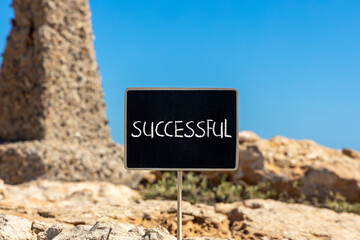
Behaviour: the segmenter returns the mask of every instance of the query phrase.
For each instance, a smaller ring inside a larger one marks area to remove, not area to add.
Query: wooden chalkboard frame
[[[149,91],[154,90],[160,90],[179,91],[183,90],[185,91],[189,91],[193,90],[196,91],[209,90],[213,91],[222,90],[231,90],[236,92],[236,143],[240,142],[238,134],[239,130],[238,121],[238,90],[233,88],[166,88],[144,87],[130,87],[125,90],[124,103],[124,142],[124,161],[125,169],[130,170],[144,170],[167,171],[234,171],[238,169],[239,161],[239,148],[237,143],[236,148],[236,152],[234,161],[235,161],[235,168],[129,168],[127,165],[127,95],[128,91],[135,90]]]

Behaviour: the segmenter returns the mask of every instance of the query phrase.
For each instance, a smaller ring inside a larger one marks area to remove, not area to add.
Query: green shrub
[[[211,187],[206,176],[198,173],[189,172],[184,174],[182,194],[183,195],[183,199],[192,203],[202,203],[213,204],[216,202],[229,202],[240,201],[244,199],[261,198],[268,198],[273,196],[277,193],[273,190],[269,190],[269,184],[264,184],[253,186],[244,186],[240,184],[234,184],[226,180],[226,177],[220,177],[217,185]],[[152,184],[147,183],[141,195],[146,199],[166,199],[175,200],[177,197],[177,177],[176,172],[164,172],[161,179]]]
[[[286,192],[277,193],[272,187],[269,182],[261,182],[256,185],[236,184],[230,182],[223,176],[218,178],[214,187],[214,183],[210,183],[207,177],[199,173],[189,172],[184,174],[182,195],[183,193],[183,200],[193,203],[200,203],[213,204],[217,202],[224,202],[228,203],[248,199],[252,199],[256,198],[261,199],[266,199],[270,198],[276,200],[285,201],[289,203],[298,203],[310,205],[323,208],[328,208],[338,212],[351,212],[360,214],[360,203],[349,203],[341,194],[330,192],[328,197],[324,201],[316,197],[307,197],[302,193],[300,192],[296,195]],[[162,178],[153,184],[148,183],[141,192],[144,199],[162,199],[177,200],[177,177],[176,172],[162,172]],[[296,192],[299,184],[296,180],[292,184],[292,191]]]
[[[339,212],[350,212],[358,214],[360,214],[360,203],[351,203],[347,202],[345,198],[339,193],[335,193],[331,192],[330,193],[324,204],[321,205],[321,207],[325,207],[333,210]]]
[[[239,185],[236,185],[226,181],[222,181],[218,186],[212,188],[215,194],[217,203],[218,202],[232,202],[239,201],[241,200],[241,196],[244,190],[243,186]]]
[[[155,183],[154,184],[148,183],[146,184],[145,189],[141,192],[142,196],[146,199],[164,199],[175,200],[177,196],[177,182],[176,175],[172,172],[165,172],[162,174],[162,178]]]

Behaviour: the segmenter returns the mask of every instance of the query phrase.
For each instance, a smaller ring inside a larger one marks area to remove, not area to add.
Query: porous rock
[[[94,52],[89,6],[87,0],[67,0],[63,1],[49,0],[14,0],[12,5],[15,12],[15,17],[12,21],[12,28],[3,55],[0,78],[0,177],[7,183],[18,184],[29,180],[38,178],[57,179],[74,181],[87,180],[105,180],[116,182],[137,184],[143,173],[138,172],[133,175],[123,168],[123,148],[112,141],[107,124],[100,78]]]
[[[176,238],[170,234],[166,229],[159,227],[148,229],[142,227],[124,223],[106,222],[101,223],[97,222],[93,225],[83,225],[73,226],[61,224],[56,224],[50,225],[43,222],[35,221],[33,222],[25,218],[9,215],[0,214],[0,239],[5,240],[83,240],[159,240],[175,240]]]
[[[0,240],[31,240],[35,239],[31,229],[32,223],[32,222],[24,218],[19,217],[10,215],[6,215],[0,214]]]
[[[97,223],[93,226],[85,225],[81,225],[71,228],[65,228],[61,230],[59,234],[52,238],[54,240],[69,240],[73,239],[94,240],[131,240],[176,240],[175,237],[170,235],[166,229],[159,227],[151,229],[144,229],[143,227],[131,225],[129,224],[105,222],[107,223]]]
[[[176,201],[157,200],[141,200],[137,192],[126,186],[103,182],[64,183],[56,181],[38,180],[18,185],[4,185],[5,198],[0,201],[0,216],[6,219],[14,218],[18,220],[0,221],[0,229],[16,229],[31,236],[36,236],[38,240],[53,239],[107,239],[135,239],[173,239],[177,232],[177,222]],[[293,204],[270,200],[262,200],[257,199],[226,204],[221,202],[213,206],[183,202],[183,238],[204,239],[233,239],[252,240],[256,239],[267,240],[273,239],[278,240],[289,239],[293,240],[310,239],[355,240],[360,236],[360,216],[352,213],[338,213],[329,209],[317,208],[300,204]]]
[[[337,213],[331,210],[317,208],[300,204],[292,204],[271,200],[260,200],[254,199],[230,204],[220,203],[215,206],[217,212],[227,214],[231,223],[231,230],[234,238],[247,239],[292,239],[296,240],[319,239],[344,240],[359,239],[360,233],[360,216],[352,213]]]
[[[272,183],[272,187],[280,193],[285,192],[303,193],[310,198],[315,197],[319,199],[323,199],[331,193],[337,192],[344,196],[348,201],[356,202],[360,202],[360,154],[353,150],[348,149],[340,150],[331,149],[320,145],[310,140],[294,140],[279,136],[276,136],[268,140],[261,139],[248,132],[241,132],[241,141],[239,144],[239,168],[234,172],[227,173],[233,182],[244,182],[248,184],[257,184],[264,181]]]

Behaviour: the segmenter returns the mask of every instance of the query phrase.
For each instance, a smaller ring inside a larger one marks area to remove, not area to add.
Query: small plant
[[[271,198],[273,199],[278,195],[276,191],[272,189],[271,190],[271,186],[269,182],[260,182],[259,184],[255,185],[249,185],[244,189],[243,198],[244,199],[255,199],[253,198],[262,199],[266,199]]]
[[[176,176],[171,172],[164,172],[161,179],[159,180],[154,184],[147,183],[144,190],[142,192],[142,196],[146,199],[164,199],[175,200],[177,195],[177,185]]]
[[[325,202],[322,206],[333,210],[339,212],[350,212],[360,214],[360,203],[351,203],[347,202],[345,198],[339,193],[330,192],[328,197],[326,198]]]
[[[186,174],[185,175],[183,185],[183,199],[192,203],[198,203],[198,202],[210,204],[214,204],[215,202],[215,195],[214,193],[208,185],[208,179],[203,175],[191,172]]]
[[[225,202],[227,203],[241,200],[241,196],[243,192],[244,189],[243,186],[239,185],[235,185],[231,183],[226,181],[222,181],[218,186],[212,188],[215,193],[217,203],[218,202]]]
[[[326,198],[320,198],[315,196],[309,197],[298,191],[299,182],[293,181],[291,192],[284,192],[278,193],[274,190],[269,182],[261,182],[256,185],[248,185],[244,183],[240,184],[235,184],[227,180],[225,176],[220,176],[217,180],[215,186],[213,182],[210,183],[205,175],[198,173],[189,172],[184,174],[183,185],[183,199],[192,203],[200,203],[213,204],[217,202],[224,202],[228,203],[238,201],[257,198],[260,199],[267,199],[269,198],[290,203],[300,203],[322,208],[328,208],[338,212],[350,212],[360,214],[360,203],[350,203],[339,193],[330,192]],[[176,200],[177,196],[177,179],[176,172],[163,172],[160,180],[152,184],[146,184],[145,188],[140,192],[145,199],[163,199]]]
[[[225,177],[220,177],[217,185],[211,187],[208,178],[202,174],[190,172],[184,174],[182,195],[183,193],[183,199],[192,203],[202,203],[213,204],[216,202],[229,202],[240,201],[244,199],[261,198],[268,198],[273,197],[277,194],[274,190],[270,190],[270,184],[264,183],[254,186],[245,186],[227,181]],[[177,179],[176,172],[164,172],[161,179],[152,184],[147,183],[141,195],[146,199],[164,199],[175,200],[177,197]]]

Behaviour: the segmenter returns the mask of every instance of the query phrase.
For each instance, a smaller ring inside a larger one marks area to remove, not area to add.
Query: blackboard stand
[[[177,172],[178,189],[177,194],[177,206],[178,210],[177,215],[177,238],[178,240],[182,240],[182,170],[180,170],[178,171]]]
[[[125,167],[130,170],[146,170],[177,171],[177,239],[182,240],[182,183],[183,171],[233,171],[237,169],[238,159],[238,93],[236,89],[224,88],[128,88],[125,92],[125,119],[124,124],[125,128]]]

